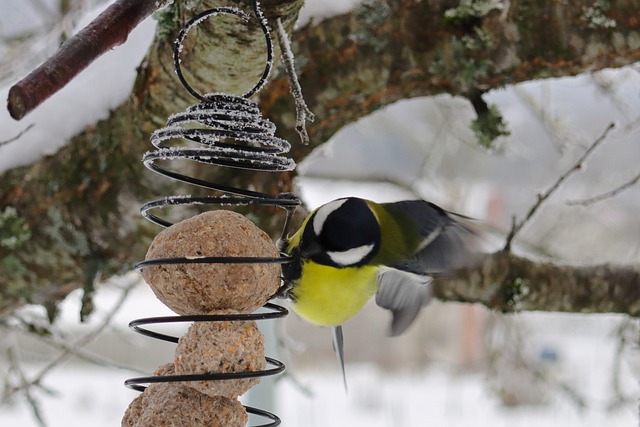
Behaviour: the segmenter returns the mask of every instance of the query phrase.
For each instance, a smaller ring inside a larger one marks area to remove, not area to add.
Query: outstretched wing
[[[465,221],[465,217],[450,213],[432,203],[420,200],[412,200],[386,204],[388,209],[394,210],[409,220],[414,222],[420,236],[420,241],[414,255],[414,259],[405,263],[392,266],[395,268],[420,274],[429,274],[446,273],[471,264],[478,258],[478,234]]]
[[[423,306],[427,305],[431,299],[432,295],[431,283],[433,279],[425,275],[420,275],[405,271],[394,269],[382,269],[377,273],[376,278],[378,285],[378,289],[375,298],[376,304],[381,307],[390,310],[393,316],[390,333],[391,336],[397,336],[403,333],[415,319]]]

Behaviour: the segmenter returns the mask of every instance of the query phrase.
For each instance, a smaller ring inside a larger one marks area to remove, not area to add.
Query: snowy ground
[[[305,374],[305,381],[314,389],[314,397],[305,396],[289,382],[283,380],[277,388],[278,414],[283,420],[283,426],[417,427],[426,425],[437,426],[548,427],[553,426],[574,427],[619,427],[637,425],[637,415],[631,410],[613,413],[592,409],[581,412],[567,402],[541,407],[505,408],[487,392],[482,376],[478,374],[452,375],[445,370],[436,368],[404,375],[388,375],[372,367],[351,367],[349,371],[350,392],[345,396],[339,376],[320,372]],[[119,425],[124,410],[137,394],[121,386],[127,374],[104,369],[64,367],[54,372],[45,382],[55,390],[55,395],[40,398],[44,417],[50,427],[78,427],[82,426],[107,427]],[[0,426],[36,426],[33,416],[23,400],[9,407],[3,407],[0,412]]]
[[[482,374],[453,375],[439,368],[402,375],[387,375],[372,368],[350,369],[351,390],[347,396],[339,389],[340,381],[339,377],[316,374],[311,378],[317,395],[312,399],[303,397],[285,383],[279,389],[280,414],[286,426],[308,426],[397,427],[448,426],[537,427],[561,426],[568,427],[605,426],[612,427],[636,425],[637,419],[633,412],[611,414],[601,411],[591,410],[581,413],[570,405],[559,402],[550,406],[540,407],[505,408],[487,391]]]

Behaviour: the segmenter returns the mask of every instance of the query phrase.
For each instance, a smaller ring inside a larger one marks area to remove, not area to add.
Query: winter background
[[[289,374],[265,381],[242,398],[246,403],[275,411],[287,426],[568,426],[637,426],[640,366],[637,323],[622,316],[535,313],[501,316],[477,306],[435,303],[427,308],[416,325],[402,338],[385,338],[386,316],[373,305],[345,325],[348,393],[343,388],[328,331],[306,324],[292,315],[284,321],[264,324],[270,354],[286,360]],[[466,101],[446,95],[400,102],[344,129],[300,165],[300,193],[311,208],[340,196],[353,195],[384,201],[422,197],[485,222],[489,231],[488,250],[498,247],[513,215],[523,215],[539,192],[549,187],[612,122],[617,125],[583,170],[566,184],[523,233],[518,251],[535,255],[542,252],[568,262],[639,262],[640,191],[637,185],[616,198],[586,207],[566,205],[566,201],[589,197],[616,187],[638,173],[640,146],[640,65],[574,77],[525,83],[490,92],[485,100],[498,106],[509,125],[511,136],[501,139],[493,153],[478,148],[468,125],[475,115]],[[134,272],[102,286],[96,296],[97,310],[86,325],[78,321],[80,293],[74,292],[67,298],[51,339],[43,340],[9,327],[20,318],[42,323],[46,314],[38,307],[26,307],[0,326],[0,375],[6,384],[42,378],[30,394],[9,395],[6,387],[0,411],[0,426],[39,425],[32,408],[39,407],[44,426],[118,426],[128,404],[138,394],[123,387],[125,378],[146,374],[173,358],[173,347],[135,334],[126,327],[133,318],[170,314]],[[13,121],[4,108],[0,112],[0,144],[20,134],[19,140],[0,145],[0,171],[37,160],[40,156],[52,153],[85,126],[103,118],[128,96],[136,71],[153,37],[154,20],[148,19],[133,32],[126,43],[103,56],[65,88],[20,122]],[[3,0],[0,4],[0,35],[7,38],[37,31],[51,16],[41,11],[57,1]],[[9,86],[55,50],[57,40],[45,37],[27,53],[17,56],[0,45],[0,98],[6,99]],[[355,2],[340,0],[307,0],[300,22],[348,10]],[[70,28],[81,27],[106,6],[94,0],[95,9],[85,11],[76,21],[59,23]],[[83,342],[65,362],[56,364],[65,347]],[[275,345],[276,337],[286,343],[285,348]]]

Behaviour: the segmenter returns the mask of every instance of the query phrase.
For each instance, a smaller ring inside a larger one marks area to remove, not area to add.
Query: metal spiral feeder
[[[258,106],[248,98],[260,90],[265,84],[272,67],[273,51],[271,37],[264,17],[255,0],[253,8],[265,37],[267,48],[267,58],[265,70],[257,84],[243,96],[224,94],[200,94],[188,84],[181,71],[179,54],[188,31],[208,17],[220,14],[234,15],[246,22],[250,20],[250,15],[235,8],[218,8],[205,11],[192,18],[181,31],[175,43],[173,60],[176,72],[184,88],[200,102],[168,118],[167,125],[152,134],[151,141],[157,150],[144,154],[143,164],[151,170],[167,177],[222,193],[222,196],[195,197],[188,195],[177,195],[146,203],[141,209],[142,215],[151,222],[167,228],[172,223],[151,213],[155,209],[171,206],[200,204],[211,205],[254,205],[279,207],[286,211],[284,231],[294,210],[302,202],[290,193],[271,195],[237,188],[203,180],[176,172],[158,164],[178,159],[184,159],[218,166],[269,172],[292,171],[296,166],[294,160],[280,155],[289,151],[290,145],[286,140],[275,137],[275,125],[262,117]],[[276,304],[268,303],[256,313],[240,314],[176,316],[143,318],[131,321],[129,327],[140,334],[161,340],[177,343],[178,337],[152,331],[142,326],[157,324],[185,322],[212,322],[258,320],[281,318],[288,314],[286,309]],[[211,381],[259,377],[278,374],[285,370],[284,363],[266,356],[267,369],[262,370],[232,373],[210,373],[191,375],[172,375],[139,377],[126,380],[125,386],[143,392],[147,384],[162,382]],[[137,264],[136,268],[140,270],[147,266],[165,264],[210,263],[286,263],[291,258],[283,257],[230,257],[164,258],[147,260]],[[247,412],[271,421],[256,427],[278,426],[281,420],[274,414],[260,409],[244,406]],[[171,140],[195,144],[199,147],[169,144]]]
[[[157,339],[174,343],[178,343],[179,337],[160,333],[141,327],[143,325],[170,323],[195,322],[236,321],[276,319],[286,316],[288,312],[284,307],[268,302],[264,307],[269,312],[263,313],[221,315],[163,316],[137,319],[130,322],[129,327],[140,334]],[[285,365],[277,359],[266,357],[267,364],[274,367],[268,369],[255,371],[226,373],[209,373],[185,375],[171,375],[138,377],[125,380],[125,386],[140,392],[144,391],[147,387],[141,384],[146,384],[166,382],[209,381],[251,378],[275,375],[281,373],[285,370]],[[258,408],[245,406],[246,412],[271,420],[269,424],[262,424],[255,427],[268,427],[280,425],[281,421],[277,415]]]

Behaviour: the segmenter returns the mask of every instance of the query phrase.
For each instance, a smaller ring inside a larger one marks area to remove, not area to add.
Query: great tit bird
[[[391,335],[396,336],[404,332],[432,297],[431,284],[434,275],[443,274],[471,264],[477,256],[477,233],[458,215],[450,213],[432,203],[420,199],[390,203],[378,203],[360,198],[348,197],[332,201],[314,210],[305,220],[297,232],[279,242],[280,250],[292,257],[292,261],[283,265],[282,270],[284,284],[279,295],[291,299],[295,313],[315,324],[334,327],[334,346],[342,363],[342,333],[340,325],[359,312],[369,299],[375,295],[376,304],[392,312]]]

